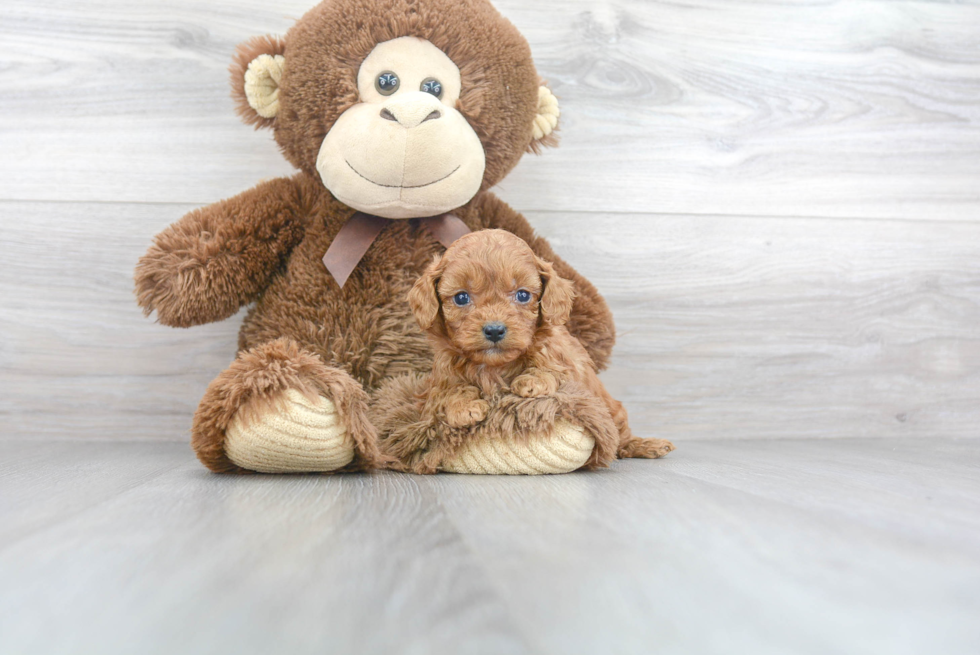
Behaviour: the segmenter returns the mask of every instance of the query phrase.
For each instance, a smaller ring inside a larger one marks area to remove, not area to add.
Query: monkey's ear
[[[535,257],[536,262],[542,283],[542,293],[539,306],[541,319],[544,324],[554,326],[564,325],[568,320],[572,310],[575,293],[571,282],[557,275],[551,263]]]
[[[445,333],[439,313],[441,303],[438,295],[437,286],[444,269],[444,265],[441,258],[437,256],[413,286],[408,295],[408,301],[418,324],[422,330],[440,334]]]
[[[555,133],[558,123],[560,112],[558,101],[549,88],[542,83],[538,89],[538,101],[537,112],[533,122],[532,131],[532,140],[528,150],[539,155],[542,147],[553,147],[558,145],[558,139]]]
[[[246,124],[252,124],[258,128],[272,126],[279,111],[279,84],[282,77],[285,61],[285,43],[281,38],[272,36],[254,37],[238,46],[229,70],[231,74],[232,94],[236,102],[236,111]]]

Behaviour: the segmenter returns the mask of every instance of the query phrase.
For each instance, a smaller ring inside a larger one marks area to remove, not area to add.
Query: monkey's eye
[[[421,84],[420,89],[422,92],[429,93],[438,98],[440,98],[443,92],[442,84],[436,78],[426,78]]]
[[[382,95],[387,96],[393,94],[398,88],[401,82],[395,72],[387,71],[381,73],[376,80],[375,86],[378,92]]]
[[[468,293],[464,291],[461,291],[453,296],[453,301],[457,306],[462,307],[468,305],[470,302],[470,297]]]
[[[532,296],[530,292],[522,289],[517,291],[515,295],[517,302],[521,304],[525,304],[531,301]]]

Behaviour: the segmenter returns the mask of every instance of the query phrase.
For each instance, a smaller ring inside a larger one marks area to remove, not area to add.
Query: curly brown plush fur
[[[255,303],[241,325],[238,360],[213,382],[201,402],[193,426],[193,445],[201,461],[214,471],[236,470],[224,452],[225,429],[232,414],[275,390],[291,388],[343,396],[342,405],[358,452],[357,466],[370,467],[380,464],[374,429],[364,420],[366,397],[355,389],[373,390],[393,376],[430,370],[432,350],[414,321],[405,299],[412,284],[442,247],[415,219],[390,222],[340,289],[320,259],[354,210],[332,197],[315,170],[316,152],[335,119],[357,98],[356,75],[361,61],[379,41],[411,34],[431,41],[450,56],[462,73],[463,89],[458,105],[480,138],[487,155],[482,191],[454,212],[473,230],[500,228],[521,237],[575,287],[576,296],[568,326],[600,367],[605,367],[615,339],[612,317],[597,289],[556,256],[546,241],[536,236],[525,219],[486,190],[500,180],[533,144],[531,125],[536,110],[538,81],[526,40],[485,0],[327,0],[310,11],[281,39],[257,39],[245,44],[232,68],[236,98],[245,103],[240,79],[249,60],[259,54],[285,54],[287,62],[279,89],[280,111],[274,119],[259,119],[243,104],[240,112],[258,126],[271,126],[284,155],[302,171],[293,177],[267,181],[233,198],[191,212],[159,234],[135,270],[136,291],[140,306],[167,326],[186,327],[228,318],[244,305]]]
[[[564,328],[573,307],[573,284],[557,275],[552,265],[537,256],[523,240],[504,230],[484,230],[461,237],[425,271],[409,293],[409,301],[419,325],[428,332],[436,353],[430,375],[401,382],[380,391],[374,422],[381,428],[383,447],[408,469],[420,473],[431,473],[468,438],[539,435],[553,428],[556,417],[586,426],[596,443],[587,468],[604,466],[617,457],[661,457],[674,449],[669,441],[634,437],[623,405],[609,395],[584,347]]]

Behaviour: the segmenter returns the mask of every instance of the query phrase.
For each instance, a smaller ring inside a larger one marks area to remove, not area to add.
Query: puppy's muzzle
[[[486,339],[492,343],[498,343],[506,336],[507,330],[506,325],[500,322],[492,322],[484,325],[482,330]]]

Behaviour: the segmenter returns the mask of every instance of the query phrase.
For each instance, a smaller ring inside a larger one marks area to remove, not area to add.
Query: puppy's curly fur
[[[604,466],[617,457],[662,457],[675,448],[666,440],[638,438],[631,433],[623,404],[611,397],[598,377],[597,368],[583,346],[565,328],[574,300],[573,284],[557,275],[551,264],[539,258],[523,240],[504,230],[481,230],[460,238],[444,255],[433,262],[409,292],[409,303],[421,328],[429,333],[435,352],[432,373],[426,377],[413,377],[390,386],[379,406],[383,445],[410,470],[433,473],[442,459],[451,454],[469,436],[506,433],[526,438],[543,427],[553,427],[554,418],[565,418],[582,425],[597,441],[587,468]],[[414,406],[397,408],[390,400],[415,396]],[[402,424],[392,430],[392,419]]]

